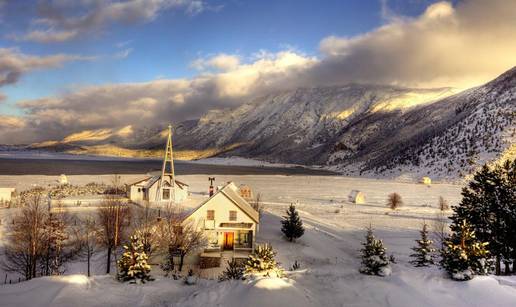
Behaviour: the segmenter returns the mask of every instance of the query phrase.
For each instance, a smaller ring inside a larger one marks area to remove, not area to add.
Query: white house
[[[10,202],[13,197],[15,192],[15,188],[0,188],[0,202]]]
[[[348,201],[349,201],[356,204],[364,204],[365,202],[365,194],[362,192],[358,190],[352,190],[348,196]]]
[[[167,203],[171,201],[175,203],[181,203],[188,198],[188,185],[175,179],[173,186],[171,183],[172,181],[171,176],[165,176],[163,182],[163,186],[161,189],[161,194],[159,199],[157,193],[158,193],[161,176],[152,176],[130,184],[128,196],[132,202],[139,203],[148,202],[152,204],[155,204],[159,202]]]
[[[235,258],[245,258],[254,250],[257,232],[259,229],[259,214],[240,194],[238,188],[232,181],[219,189],[215,194],[187,213],[184,220],[194,223],[198,227],[204,230],[208,239],[209,245],[200,256],[200,268],[219,267],[222,253],[231,253],[230,257]]]
[[[66,175],[65,174],[61,174],[58,181],[60,183],[58,184],[64,185],[68,184],[68,179]]]

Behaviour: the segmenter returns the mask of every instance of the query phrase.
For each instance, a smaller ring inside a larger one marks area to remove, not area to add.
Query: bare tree
[[[165,263],[162,267],[168,273],[175,270],[175,266],[174,257],[179,257],[178,271],[181,272],[184,265],[184,261],[187,256],[196,251],[201,249],[207,245],[207,240],[203,231],[192,222],[188,220],[184,220],[184,211],[179,207],[173,205],[165,208],[163,217],[158,225],[158,231],[160,239],[160,246],[162,250],[166,255],[167,259]]]
[[[181,215],[182,210],[178,206],[168,205],[162,210],[162,216],[157,226],[157,230],[159,239],[159,248],[166,258],[165,263],[161,264],[162,268],[166,273],[166,275],[175,270],[175,263],[174,258],[177,254],[178,246],[179,246],[180,228],[182,220]]]
[[[156,211],[151,209],[148,202],[145,202],[143,207],[137,207],[134,219],[134,232],[140,239],[144,247],[144,250],[148,257],[150,258],[155,251],[157,250],[159,243],[158,235],[156,234],[158,230],[157,223],[158,217]]]
[[[179,233],[180,237],[179,241],[178,252],[180,257],[179,270],[181,273],[184,263],[185,257],[207,246],[207,239],[205,236],[204,232],[191,221],[183,222],[181,229]]]
[[[265,208],[265,206],[261,198],[261,193],[258,193],[255,198],[252,202],[251,204],[254,209],[258,212],[260,217],[262,216],[262,213]]]
[[[394,210],[398,208],[403,205],[403,202],[401,196],[397,193],[391,193],[388,197],[387,201],[387,205],[390,209]]]
[[[101,229],[101,242],[107,248],[106,273],[109,274],[111,266],[111,257],[114,250],[115,252],[115,261],[116,259],[116,250],[125,235],[124,231],[130,220],[130,209],[127,204],[122,202],[117,196],[107,195],[97,212]]]
[[[78,248],[81,252],[80,255],[86,258],[87,264],[87,276],[90,277],[91,275],[91,260],[93,256],[98,250],[99,243],[101,236],[101,231],[95,221],[92,217],[87,217],[82,224],[77,230],[77,234],[78,240],[77,239]]]
[[[64,264],[74,258],[77,254],[75,239],[72,235],[70,224],[70,216],[66,210],[62,207],[62,203],[58,202],[57,206],[50,208],[47,214],[47,218],[44,225],[44,248],[42,257],[42,261],[40,265],[41,271],[41,275],[60,275],[64,273]]]
[[[444,211],[449,210],[449,206],[447,201],[441,196],[439,196],[438,204],[438,208],[442,211]]]
[[[5,258],[2,264],[3,268],[8,272],[15,272],[24,276],[27,280],[36,277],[38,262],[41,258],[44,247],[45,237],[44,225],[47,218],[47,211],[45,208],[42,193],[36,193],[26,198],[22,204],[23,208],[20,214],[14,218],[14,224],[11,225],[8,237],[8,242],[5,248]]]
[[[440,211],[436,214],[436,218],[434,219],[433,228],[433,232],[435,237],[435,241],[439,244],[441,250],[445,249],[445,242],[448,237],[450,232],[449,223],[449,219],[445,212],[444,211]]]

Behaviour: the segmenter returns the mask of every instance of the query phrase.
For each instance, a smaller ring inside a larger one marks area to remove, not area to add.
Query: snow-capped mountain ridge
[[[516,67],[487,84],[458,93],[449,88],[433,89],[413,89],[391,86],[356,84],[341,86],[302,88],[275,93],[253,99],[233,109],[211,110],[199,119],[182,122],[175,127],[174,144],[176,151],[189,153],[181,156],[190,159],[212,156],[236,156],[283,163],[318,165],[353,175],[388,176],[393,177],[430,175],[435,178],[453,178],[462,177],[470,173],[481,163],[515,156]],[[46,144],[54,147],[87,149],[91,146],[115,146],[133,151],[162,150],[165,126],[138,127],[136,123],[130,127],[77,133],[55,144]],[[105,148],[96,148],[95,153],[101,153]]]

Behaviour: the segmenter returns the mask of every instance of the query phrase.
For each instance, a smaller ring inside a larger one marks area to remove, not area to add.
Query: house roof
[[[143,185],[144,188],[149,188],[155,184],[161,177],[161,175],[156,175],[158,176],[151,176],[135,182],[131,184],[128,185],[132,186],[135,185],[139,185],[145,182]],[[184,189],[185,186],[188,186],[188,184],[175,180],[175,182],[179,188]]]
[[[201,208],[219,194],[223,195],[230,200],[253,220],[257,223],[259,223],[259,213],[244,199],[237,193],[235,189],[236,187],[233,182],[230,182],[221,188],[209,198],[204,201],[197,207],[190,211],[185,217],[186,218],[190,216],[195,212]]]

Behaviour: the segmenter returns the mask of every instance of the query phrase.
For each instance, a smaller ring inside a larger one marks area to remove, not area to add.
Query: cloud
[[[393,18],[385,25],[373,31],[353,37],[326,37],[320,44],[320,49],[323,54],[322,62],[308,74],[313,81],[334,83],[357,82],[370,82],[396,84],[414,86],[447,86],[466,87],[484,82],[516,64],[516,39],[516,2],[500,0],[487,1],[479,0],[460,1],[455,8],[448,2],[440,2],[430,5],[422,15],[416,18]]]
[[[133,48],[129,48],[122,50],[116,53],[115,52],[114,58],[119,59],[124,59],[128,57],[133,50]]]
[[[114,1],[84,1],[80,2],[70,1],[53,1],[49,0],[40,2],[38,9],[39,18],[33,20],[30,30],[23,34],[11,34],[8,37],[14,40],[21,41],[31,41],[45,43],[64,42],[78,37],[83,34],[100,31],[110,24],[129,24],[149,22],[153,20],[163,11],[169,9],[183,9],[187,14],[194,15],[203,11],[205,7],[204,2],[199,0],[136,0]]]
[[[76,30],[72,30],[68,31],[66,30],[58,31],[51,29],[44,30],[36,30],[30,31],[22,35],[18,35],[14,34],[8,35],[8,38],[12,39],[16,41],[30,41],[42,43],[48,43],[63,42],[74,38],[80,33]]]
[[[228,71],[234,69],[238,67],[240,63],[240,58],[235,55],[230,55],[222,53],[209,58],[200,58],[195,60],[191,63],[191,67],[192,67],[200,71],[215,69],[221,71]]]
[[[200,70],[200,74],[190,79],[157,80],[141,83],[112,84],[81,88],[56,96],[19,102],[18,106],[26,115],[25,131],[33,131],[19,136],[22,142],[49,139],[60,139],[66,135],[88,129],[109,128],[120,128],[128,125],[139,126],[153,126],[171,121],[178,122],[198,117],[210,110],[237,106],[253,98],[282,90],[306,87],[336,85],[352,82],[376,83],[420,87],[441,87],[445,86],[464,87],[474,86],[490,80],[506,70],[516,65],[516,2],[499,0],[488,1],[476,0],[464,0],[454,7],[449,2],[440,2],[429,6],[423,14],[414,18],[402,17],[390,18],[385,25],[366,33],[351,37],[329,36],[320,42],[321,54],[317,57],[307,55],[295,50],[288,50],[277,52],[260,51],[248,58],[224,53],[196,60],[191,65]],[[9,137],[4,131],[0,131],[0,143]]]
[[[22,118],[14,116],[0,115],[0,128],[11,129],[16,129],[25,127],[25,120]]]
[[[29,124],[25,127],[26,131],[36,131],[20,139],[20,142],[31,142],[49,139],[59,139],[66,135],[88,129],[123,127],[130,123],[134,126],[150,126],[171,121],[178,122],[199,117],[210,109],[234,107],[240,104],[242,100],[254,95],[260,95],[264,92],[278,90],[288,81],[295,85],[296,71],[303,70],[316,62],[315,58],[305,57],[289,52],[279,52],[279,53],[258,59],[249,63],[242,63],[230,71],[203,74],[191,79],[157,80],[141,83],[112,84],[79,88],[73,91],[56,96],[18,102],[17,106],[27,114],[25,118]],[[0,141],[7,137],[0,132]]]
[[[23,54],[17,48],[0,48],[0,87],[3,86],[16,83],[23,74],[31,71],[39,69],[60,67],[62,65],[67,62],[83,60],[91,60],[95,58],[77,55],[59,54],[47,56],[39,56]]]

